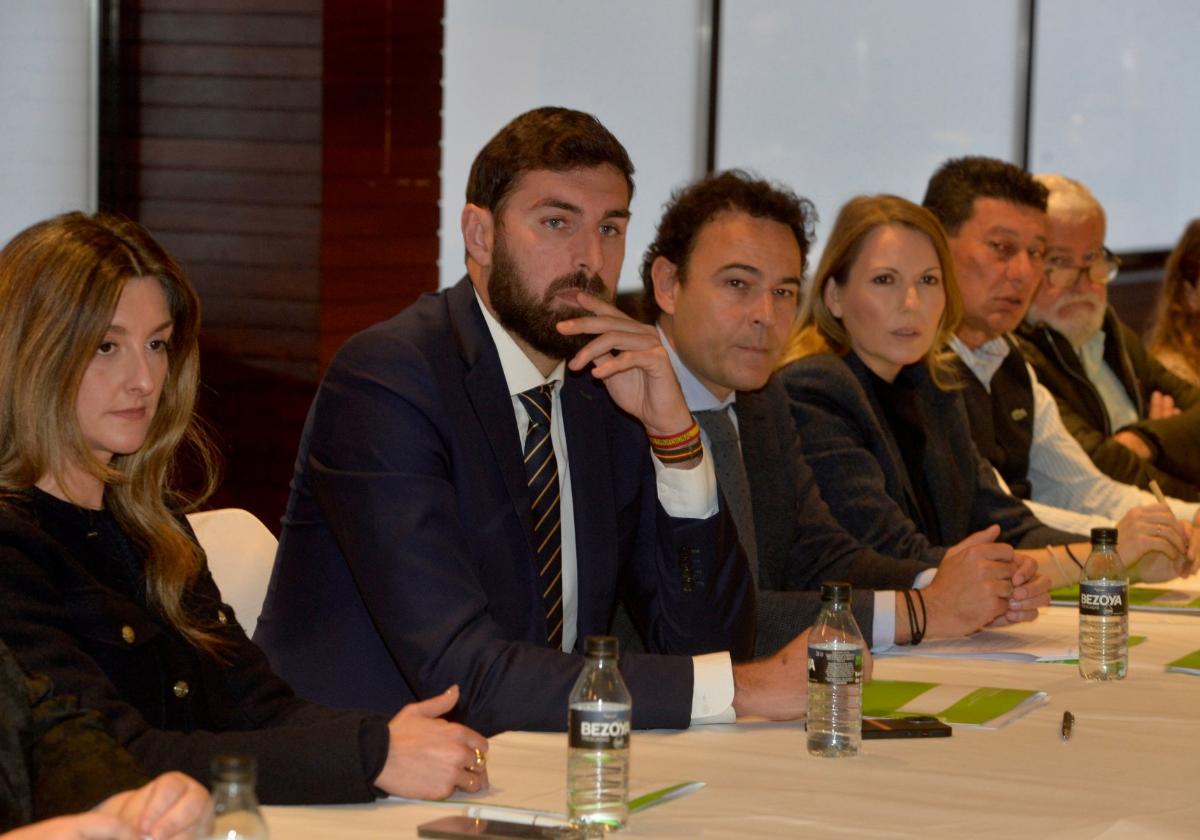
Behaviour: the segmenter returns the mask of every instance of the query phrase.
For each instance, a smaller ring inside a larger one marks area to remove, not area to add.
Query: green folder
[[[962,686],[922,682],[874,680],[863,686],[863,715],[867,717],[881,717],[922,714],[936,716],[947,724],[987,729],[998,729],[1047,701],[1045,692],[1036,690]]]

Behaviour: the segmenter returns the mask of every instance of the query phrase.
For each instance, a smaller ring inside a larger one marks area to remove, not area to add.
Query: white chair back
[[[267,527],[252,514],[242,509],[228,508],[189,514],[188,519],[207,557],[210,570],[225,601],[233,607],[238,620],[249,636],[253,634],[266,595],[278,542]]]

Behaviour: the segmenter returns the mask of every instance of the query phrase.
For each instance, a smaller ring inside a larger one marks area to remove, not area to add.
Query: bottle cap
[[[617,658],[619,653],[619,642],[616,636],[598,635],[586,636],[585,643],[585,655],[592,657],[606,657]]]
[[[256,776],[256,763],[254,757],[235,755],[217,755],[211,761],[211,772],[213,783],[218,782],[248,784],[254,784]]]
[[[1116,545],[1118,537],[1118,529],[1109,527],[1103,527],[1101,528],[1093,528],[1091,531],[1091,541],[1093,545],[1100,544]]]
[[[821,589],[821,598],[822,602],[828,601],[843,602],[849,602],[851,598],[851,583],[840,581],[823,582]]]

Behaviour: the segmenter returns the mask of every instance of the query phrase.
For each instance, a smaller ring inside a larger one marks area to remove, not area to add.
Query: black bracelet
[[[1064,544],[1064,548],[1070,558],[1081,571],[1084,569],[1084,565],[1078,560],[1071,549],[1069,544]]]
[[[921,605],[922,620],[919,630],[914,636],[912,644],[919,644],[923,639],[927,629],[928,618],[926,605],[920,589],[914,589],[913,591]]]
[[[914,645],[919,643],[923,635],[918,629],[915,606],[913,601],[911,592],[908,590],[901,590],[906,602],[910,632],[910,644]]]

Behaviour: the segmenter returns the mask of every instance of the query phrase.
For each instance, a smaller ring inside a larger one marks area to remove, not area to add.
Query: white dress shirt
[[[573,651],[578,633],[578,579],[573,508],[567,445],[563,426],[560,394],[565,372],[565,362],[560,362],[547,378],[543,375],[475,294],[496,348],[516,416],[520,445],[523,449],[530,420],[519,394],[545,384],[553,384],[551,439],[559,475],[563,614],[563,651]],[[718,511],[717,485],[711,458],[706,454],[701,464],[692,470],[668,469],[654,457],[659,502],[671,517],[705,519]],[[734,687],[731,659],[727,651],[693,657],[694,675],[691,724],[732,722],[736,717],[733,709]]]
[[[1028,472],[1033,500],[1041,505],[1103,518],[1109,527],[1132,508],[1157,502],[1152,494],[1130,485],[1118,482],[1101,473],[1063,424],[1053,397],[1038,380],[1032,367],[1026,364],[1033,390],[1034,420]],[[973,351],[956,336],[951,341],[951,347],[990,393],[990,381],[1011,349],[1003,337],[994,338]],[[1190,522],[1194,519],[1200,504],[1169,498],[1167,502],[1175,516]],[[1033,511],[1045,524],[1054,524],[1043,515],[1045,507]]]

